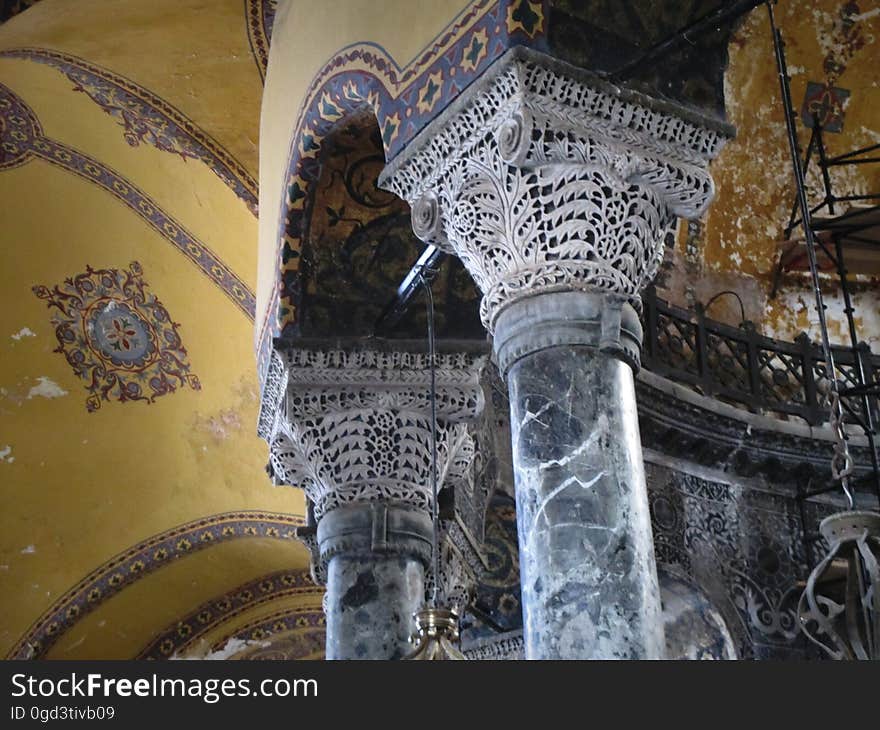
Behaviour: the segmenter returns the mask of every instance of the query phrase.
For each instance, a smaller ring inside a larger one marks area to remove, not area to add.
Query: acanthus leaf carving
[[[480,316],[491,333],[500,310],[517,299],[544,291],[582,290],[615,293],[640,306],[638,294],[653,279],[661,262],[665,240],[674,232],[677,217],[700,217],[715,193],[707,162],[719,152],[728,131],[677,108],[608,85],[525,49],[514,49],[497,62],[494,71],[462,95],[454,108],[431,124],[384,170],[382,184],[412,204],[414,229],[419,238],[459,257],[483,293]]]
[[[314,506],[315,519],[334,508],[349,503],[379,500],[408,504],[427,511],[432,507],[431,480],[430,368],[427,354],[394,351],[290,348],[278,352],[279,365],[270,369],[278,381],[271,386],[279,392],[276,414],[260,420],[272,426],[267,436],[270,446],[270,463],[276,482],[301,487]],[[484,357],[466,353],[438,354],[436,364],[438,431],[438,472],[441,485],[468,482],[472,477],[474,443],[468,425],[483,409],[483,394],[478,381]]]

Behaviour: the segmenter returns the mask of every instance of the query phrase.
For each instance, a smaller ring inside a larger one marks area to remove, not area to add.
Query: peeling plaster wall
[[[727,114],[739,131],[712,166],[718,194],[705,219],[696,223],[681,223],[676,250],[669,255],[668,269],[661,282],[661,295],[684,307],[706,301],[728,288],[741,296],[746,316],[766,335],[791,341],[801,330],[818,339],[817,317],[808,279],[802,274],[785,275],[775,300],[770,298],[777,244],[782,238],[794,198],[794,184],[766,9],[754,9],[732,38],[725,87]],[[880,142],[880,97],[876,69],[880,54],[880,15],[869,0],[780,0],[775,13],[784,37],[794,105],[799,113],[808,80],[850,89],[842,134],[826,133],[826,146],[831,156]],[[875,281],[861,276],[853,285],[859,337],[880,351],[880,310]],[[862,194],[880,191],[880,164],[832,168],[831,175],[834,195]],[[848,336],[838,287],[833,277],[824,277],[832,341],[848,345]],[[711,317],[737,325],[743,313],[734,297],[723,296],[708,310]],[[811,203],[818,203],[822,183],[816,165],[808,175]],[[801,147],[806,150],[810,132],[797,119]]]

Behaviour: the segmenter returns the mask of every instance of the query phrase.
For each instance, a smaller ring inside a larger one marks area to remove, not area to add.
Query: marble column
[[[319,524],[317,533],[321,559],[327,566],[327,598],[325,605],[327,624],[326,659],[399,659],[411,650],[409,639],[413,632],[413,614],[423,607],[425,596],[425,571],[431,565],[432,523],[427,511],[382,502],[340,507],[328,512]]]
[[[310,503],[313,525],[298,532],[312,552],[313,575],[326,585],[324,604],[327,622],[326,659],[399,659],[413,649],[408,641],[414,631],[413,614],[424,605],[427,574],[431,567],[433,533],[431,479],[430,369],[427,356],[419,351],[391,350],[377,342],[322,345],[301,340],[288,346],[276,345],[266,391],[261,422],[270,445],[270,468],[275,482],[303,488]],[[484,360],[479,354],[443,353],[437,357],[436,378],[440,487],[468,481],[473,442],[467,425],[480,414],[484,400],[478,377]]]
[[[666,239],[673,237],[678,217],[700,217],[715,192],[707,167],[731,131],[726,125],[675,105],[620,88],[529,49],[517,48],[506,53],[385,168],[381,184],[411,202],[414,232],[425,241],[460,257],[482,291],[481,315],[509,389],[527,659],[662,658],[664,642],[633,385],[641,338],[637,312],[640,292],[656,275]]]
[[[526,657],[550,658],[586,657],[604,659],[660,658],[664,640],[631,365],[641,334],[637,315],[630,305],[603,295],[576,291],[546,293],[514,303],[499,316],[495,332],[495,352],[509,387]],[[603,319],[619,323],[615,341],[601,344]]]

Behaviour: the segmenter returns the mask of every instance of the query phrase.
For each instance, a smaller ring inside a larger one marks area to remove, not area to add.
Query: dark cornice
[[[813,427],[797,420],[788,421],[753,413],[701,395],[687,387],[643,370],[635,378],[641,435],[643,445],[659,452],[746,477],[761,475],[771,482],[788,484],[813,480],[816,486],[831,480],[830,465],[834,444],[831,430],[826,427]],[[852,436],[848,444],[855,463],[856,475],[870,471],[870,457],[864,436]]]

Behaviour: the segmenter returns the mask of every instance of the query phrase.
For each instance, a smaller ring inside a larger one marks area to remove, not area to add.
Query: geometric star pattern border
[[[409,62],[401,66],[389,52],[374,42],[353,43],[339,50],[312,78],[296,120],[286,161],[286,192],[278,229],[276,260],[278,267],[275,284],[265,308],[260,314],[256,343],[259,381],[264,387],[273,338],[296,334],[301,290],[301,253],[309,231],[312,199],[321,167],[322,144],[347,117],[369,107],[375,115],[387,160],[392,160],[420,131],[510,47],[526,44],[538,51],[547,51],[547,0],[471,0],[447,27]]]

